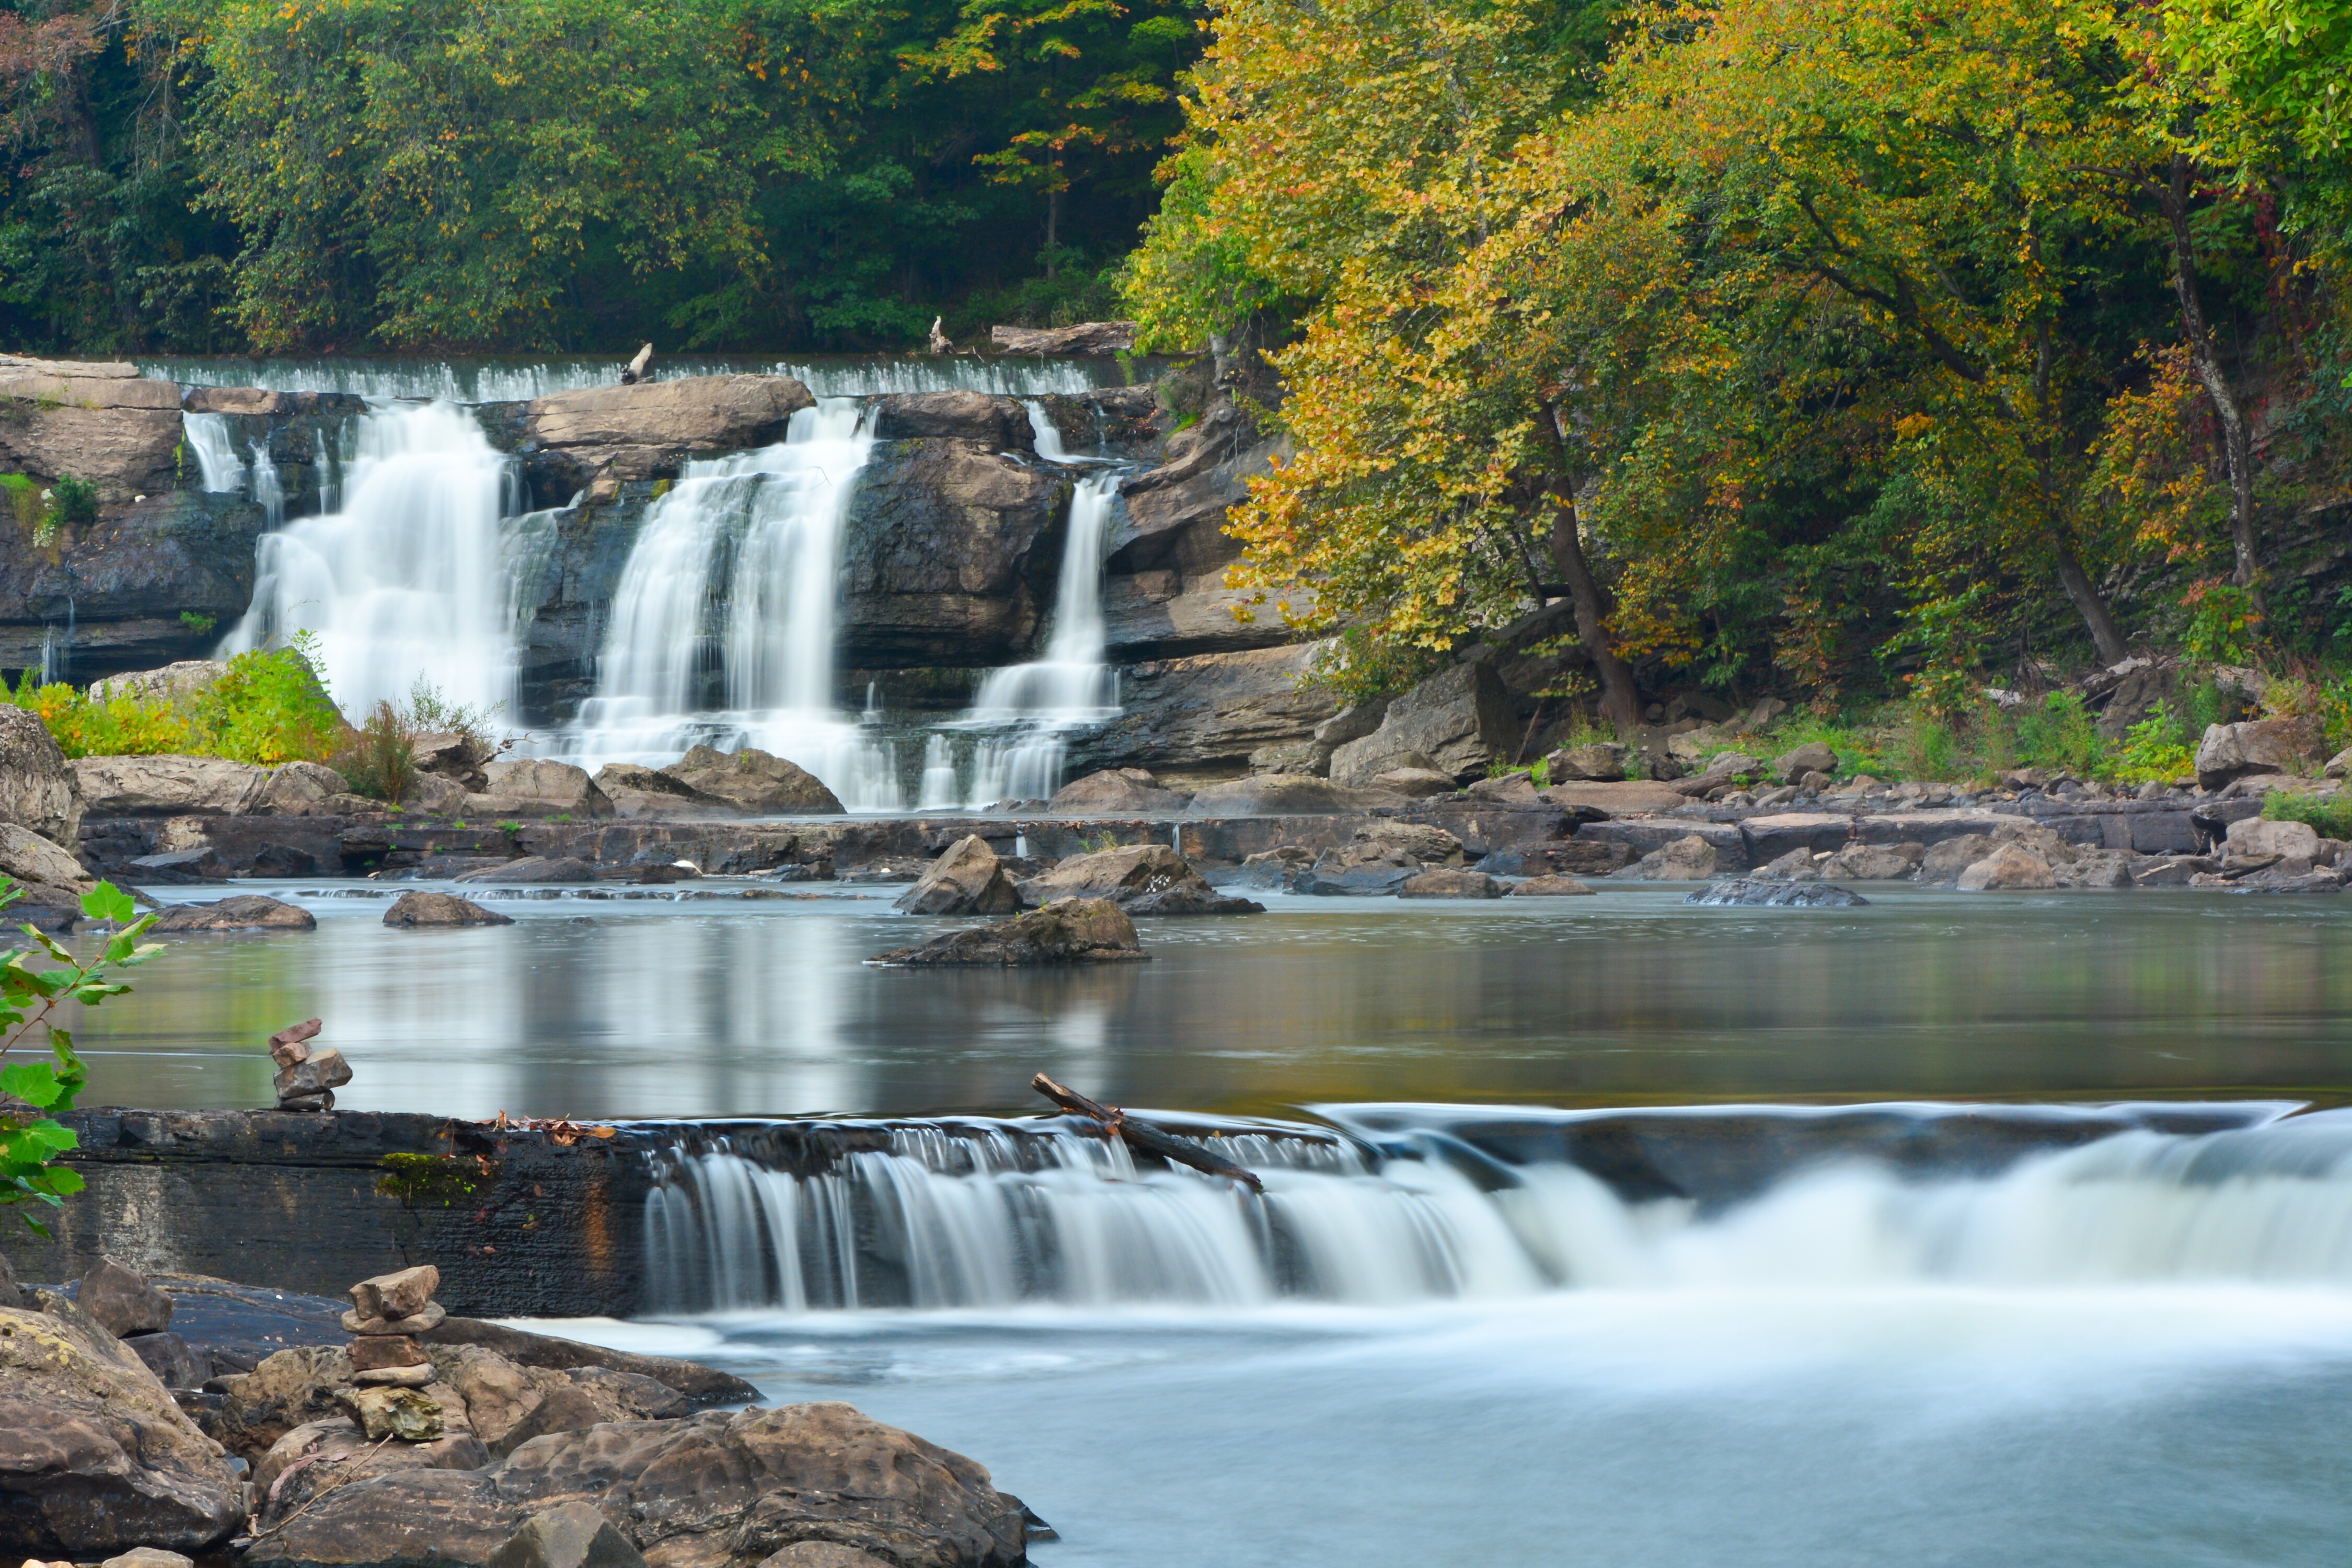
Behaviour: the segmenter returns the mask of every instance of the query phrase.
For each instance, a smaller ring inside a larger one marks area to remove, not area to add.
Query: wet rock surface
[[[151,930],[158,935],[207,932],[303,931],[316,930],[316,918],[301,907],[263,895],[240,895],[213,902],[172,904],[163,911]]]
[[[659,771],[701,797],[721,800],[738,811],[754,816],[841,815],[845,808],[830,789],[796,763],[753,747],[725,753],[704,744],[689,749],[679,762]]]
[[[1264,913],[1263,906],[1248,900],[1218,893],[1184,858],[1164,844],[1143,844],[1068,857],[1043,875],[1022,885],[1023,898],[1038,904],[1063,899],[1108,900],[1133,915]]]
[[[1843,908],[1865,906],[1870,900],[1846,889],[1823,882],[1796,883],[1744,879],[1721,880],[1686,897],[1685,903],[1708,907]]]
[[[997,925],[949,933],[917,946],[895,949],[877,956],[873,963],[898,966],[1003,966],[1135,961],[1145,959],[1130,918],[1117,904],[1107,900],[1073,898],[1058,900]]]
[[[986,840],[971,834],[950,846],[924,872],[915,884],[895,900],[892,908],[907,913],[931,915],[1006,915],[1020,910],[1023,900]]]
[[[385,913],[383,923],[388,926],[410,928],[509,925],[514,923],[511,918],[454,894],[418,891],[403,894]]]
[[[72,846],[77,840],[84,806],[76,774],[41,720],[28,710],[0,702],[0,824],[12,824],[56,845]]]

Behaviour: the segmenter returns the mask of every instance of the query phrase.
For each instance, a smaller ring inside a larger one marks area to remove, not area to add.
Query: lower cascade
[[[1801,1167],[1747,1199],[1711,1206],[1679,1196],[1629,1201],[1597,1176],[1566,1162],[1503,1166],[1431,1131],[1374,1145],[1274,1131],[1222,1136],[1217,1148],[1264,1178],[1263,1198],[1183,1170],[1139,1170],[1119,1142],[999,1124],[893,1125],[887,1142],[809,1173],[772,1167],[732,1140],[675,1147],[661,1160],[646,1221],[650,1305],[656,1310],[992,1308],[1023,1304],[1245,1307],[1297,1298],[1370,1306],[1579,1289],[1677,1290],[1930,1286],[2048,1289],[2157,1283],[2259,1283],[2352,1288],[2352,1119],[2320,1115],[2196,1135],[2135,1130],[2019,1160],[2000,1173],[1916,1178],[1858,1159]]]

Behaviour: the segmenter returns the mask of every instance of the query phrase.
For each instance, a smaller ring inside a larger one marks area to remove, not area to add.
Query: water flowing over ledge
[[[556,356],[534,360],[420,360],[392,358],[160,358],[137,361],[142,374],[193,386],[248,386],[275,391],[353,394],[376,398],[436,399],[467,403],[522,401],[560,392],[619,384],[623,359],[610,356]],[[723,374],[774,374],[799,380],[817,396],[965,390],[1015,396],[1078,393],[1127,381],[1118,361],[890,357],[877,355],[776,359],[739,356],[656,357],[647,379],[657,381]]]
[[[884,1142],[815,1165],[746,1130],[684,1139],[660,1153],[644,1216],[651,1310],[999,1308],[1014,1305],[1242,1307],[1300,1298],[1368,1306],[1609,1289],[1693,1290],[1934,1284],[2009,1289],[2234,1282],[2352,1289],[2352,1113],[2276,1119],[2280,1106],[2249,1106],[2172,1120],[2158,1107],[2127,1127],[2049,1112],[1901,1108],[1822,1113],[1740,1111],[1775,1138],[1811,1151],[1717,1193],[1655,1193],[1611,1141],[1643,1112],[1592,1113],[1585,1130],[1613,1129],[1591,1147],[1580,1145],[1578,1113],[1469,1113],[1441,1107],[1325,1108],[1350,1134],[1227,1126],[1216,1146],[1265,1177],[1264,1199],[1186,1171],[1138,1169],[1120,1143],[1040,1123],[892,1124]],[[1840,1122],[1885,1116],[1913,1153],[1837,1152]],[[1971,1130],[1935,1125],[1960,1115],[1994,1129],[1972,1154]],[[1658,1112],[1685,1121],[1704,1137],[1709,1111]],[[1941,1139],[1943,1160],[1921,1166],[1918,1151]]]

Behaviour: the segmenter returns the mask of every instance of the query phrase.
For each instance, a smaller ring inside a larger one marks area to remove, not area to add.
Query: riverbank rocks
[[[1927,858],[1927,846],[1915,842],[1904,842],[1892,845],[1852,844],[1833,853],[1828,860],[1815,863],[1815,879],[1826,881],[1874,881],[1910,879]]]
[[[1615,878],[1632,880],[1706,880],[1715,875],[1718,868],[1717,848],[1702,837],[1689,834],[1652,851],[1632,865],[1612,874]]]
[[[2307,718],[2266,720],[2208,726],[2200,740],[2194,758],[2199,784],[2210,791],[2252,774],[2294,773],[2324,752],[2316,723]]]
[[[78,894],[92,886],[92,879],[78,859],[56,843],[15,823],[0,823],[0,872],[18,882],[69,889]]]
[[[2040,889],[2053,888],[2057,881],[2048,860],[2025,845],[2013,841],[1999,845],[1990,855],[1960,871],[1956,885],[1962,891]]]
[[[894,901],[893,908],[904,912],[929,915],[1006,915],[1022,908],[1022,898],[989,845],[977,835],[970,835],[952,845],[927,868],[916,883]]]
[[[726,753],[707,745],[698,745],[661,772],[703,795],[722,800],[738,810],[753,816],[845,814],[844,805],[827,786],[796,764],[754,747]]]
[[[28,710],[0,702],[0,824],[13,824],[56,845],[77,843],[84,805],[76,773],[39,717]]]
[[[1772,773],[1783,786],[1801,785],[1809,775],[1817,773],[1826,777],[1833,774],[1839,760],[1833,749],[1824,743],[1816,742],[1797,746],[1773,761]]]
[[[1952,885],[1967,868],[1984,859],[1991,854],[1996,843],[1990,834],[1966,834],[1940,840],[1927,847],[1916,878],[1922,884]]]
[[[609,763],[600,769],[593,781],[621,818],[680,818],[737,816],[732,804],[689,786],[667,773],[636,764]]]
[[[2316,829],[2305,823],[2253,817],[2229,824],[2224,839],[2224,868],[2233,858],[2243,862],[2263,858],[2273,860],[2300,860],[2305,871],[2320,860],[2322,842]]]
[[[596,865],[574,857],[526,856],[518,859],[492,864],[462,873],[454,879],[461,883],[491,883],[502,885],[538,885],[565,883],[593,883],[599,879]]]
[[[82,757],[72,762],[86,815],[99,818],[193,815],[242,815],[267,784],[268,769],[215,757],[161,754],[155,755]]]
[[[312,1044],[323,1026],[321,1019],[315,1017],[285,1028],[270,1037],[268,1047],[278,1069],[272,1082],[281,1111],[327,1111],[334,1107],[333,1089],[350,1081],[352,1070],[338,1050]]]
[[[1409,799],[1424,799],[1453,794],[1459,786],[1454,777],[1433,767],[1413,764],[1391,767],[1375,775],[1370,782],[1371,788],[1391,792]]]
[[[271,768],[259,792],[248,805],[255,814],[277,816],[338,816],[381,810],[381,803],[352,795],[347,780],[336,770],[314,762],[294,761]]]
[[[583,486],[599,497],[614,493],[619,482],[677,477],[687,458],[762,447],[783,438],[792,415],[815,404],[806,388],[795,379],[765,375],[725,374],[562,392],[530,401],[520,409],[520,435],[525,462],[542,506],[560,506]]]
[[[903,966],[1022,966],[1061,963],[1139,961],[1148,957],[1140,948],[1131,919],[1116,904],[1107,900],[1070,898],[1057,900],[998,925],[948,933],[915,947],[897,949],[877,956],[873,963]]]
[[[174,904],[163,909],[151,931],[157,935],[268,931],[309,931],[316,929],[316,918],[301,907],[266,895],[240,895],[212,902]]]
[[[403,894],[385,913],[383,924],[405,928],[511,925],[511,918],[455,895],[436,892],[414,891]]]
[[[1866,906],[1870,900],[1845,889],[1826,883],[1796,884],[1751,879],[1720,880],[1685,898],[1687,904],[1707,907],[1846,908]]]
[[[282,1526],[249,1547],[244,1562],[278,1568],[343,1568],[394,1563],[488,1564],[503,1553],[530,1520],[554,1505],[588,1500],[648,1561],[667,1568],[754,1568],[782,1552],[821,1543],[867,1554],[896,1568],[1014,1568],[1027,1559],[1022,1503],[995,1490],[980,1465],[841,1405],[828,1403],[623,1423],[542,1436],[520,1446],[492,1467],[469,1470],[406,1468],[322,1492],[299,1517],[281,1506],[263,1517]]]
[[[992,450],[1034,451],[1034,435],[1030,415],[1020,399],[971,390],[959,389],[922,393],[885,395],[873,402],[876,439],[886,441],[943,438],[980,442]]]
[[[1209,784],[1194,794],[1186,808],[1187,815],[1198,816],[1235,816],[1345,814],[1407,805],[1404,797],[1383,790],[1349,788],[1323,778],[1294,774],[1262,774]]]
[[[0,367],[0,471],[24,472],[47,485],[67,473],[92,483],[109,507],[173,489],[177,480],[183,436],[180,387],[171,381],[140,377],[136,366],[124,362],[39,362],[20,359]]]
[[[558,1504],[530,1517],[489,1560],[487,1568],[644,1568],[645,1559],[594,1505],[582,1500]]]
[[[40,1310],[0,1307],[0,1552],[24,1557],[95,1562],[134,1543],[192,1554],[203,1552],[228,1536],[243,1517],[238,1478],[221,1446],[199,1431],[144,1362],[89,1311],[55,1292],[36,1292]]]
[[[1155,843],[1123,847],[1066,857],[1046,872],[1023,885],[1022,895],[1032,902],[1045,903],[1062,899],[1109,900],[1131,915],[1264,913],[1263,906],[1252,900],[1217,893],[1189,862],[1171,847]]]
[[[1163,787],[1153,774],[1140,767],[1122,767],[1092,773],[1060,788],[1047,803],[1046,809],[1051,814],[1097,816],[1131,815],[1139,816],[1181,812],[1192,798],[1189,795]]]
[[[92,682],[88,689],[89,697],[99,703],[125,699],[142,702],[178,704],[207,692],[227,673],[228,664],[222,659],[179,660],[156,668],[121,673]]]
[[[1378,728],[1370,734],[1338,746],[1332,753],[1328,776],[1339,784],[1360,786],[1415,753],[1435,768],[1461,781],[1483,774],[1491,757],[1515,753],[1521,739],[1521,724],[1510,694],[1491,664],[1483,660],[1457,663],[1391,700]]]
[[[583,768],[551,759],[526,758],[492,762],[484,766],[485,784],[481,794],[468,795],[464,808],[470,816],[496,819],[563,816],[582,821],[614,817],[615,807]]]
[[[1382,818],[1356,829],[1349,845],[1323,851],[1295,880],[1294,891],[1315,896],[1382,896],[1396,893],[1407,881],[1427,870],[1459,868],[1465,860],[1462,844],[1454,835],[1433,825]]]
[[[1544,874],[1520,882],[1507,889],[1511,897],[1531,898],[1595,896],[1594,889],[1573,878],[1559,874]]]

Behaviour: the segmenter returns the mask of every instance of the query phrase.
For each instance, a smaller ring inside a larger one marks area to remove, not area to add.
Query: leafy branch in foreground
[[[140,942],[157,916],[138,917],[130,895],[102,880],[80,900],[86,916],[120,925],[95,963],[85,965],[57,941],[27,925],[22,928],[43,951],[16,950],[0,955],[0,1058],[41,1028],[53,1061],[0,1064],[0,1205],[46,1204],[54,1208],[86,1184],[79,1173],[55,1162],[78,1145],[77,1135],[50,1114],[69,1110],[87,1080],[86,1068],[74,1050],[70,1033],[52,1020],[58,1006],[69,1001],[91,1007],[131,988],[108,977],[112,970],[135,966],[163,949],[161,944]],[[0,877],[0,910],[22,896],[13,882]],[[29,1228],[47,1237],[47,1228],[28,1212],[22,1215]],[[43,952],[59,967],[34,969]]]

